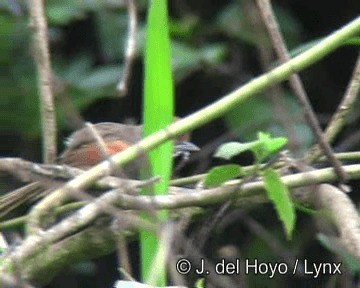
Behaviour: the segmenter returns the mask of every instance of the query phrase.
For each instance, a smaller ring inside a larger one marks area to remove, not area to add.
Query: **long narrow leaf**
[[[147,136],[170,124],[174,118],[173,111],[173,84],[171,68],[170,45],[168,27],[167,4],[167,0],[154,0],[150,2],[147,28],[145,58],[144,108],[144,134]],[[156,236],[146,231],[141,231],[142,276],[144,281],[152,285],[166,286],[165,263],[164,259],[160,259],[159,263],[154,263],[155,257],[158,251],[164,251],[159,245],[159,241]],[[161,181],[154,187],[153,191],[158,195],[166,193],[172,171],[172,164],[173,142],[167,142],[149,153],[149,176],[153,176],[157,175],[161,176]],[[161,221],[166,221],[166,214],[164,210],[156,214]],[[152,269],[156,266],[156,270]]]

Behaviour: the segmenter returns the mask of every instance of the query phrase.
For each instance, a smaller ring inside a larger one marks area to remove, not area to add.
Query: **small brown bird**
[[[107,157],[122,151],[141,140],[142,132],[142,125],[129,125],[107,122],[92,125],[96,132],[102,139],[108,151],[104,151],[96,138],[94,131],[90,127],[85,127],[71,134],[67,142],[67,147],[58,159],[58,163],[67,165],[85,170],[90,168],[106,159]],[[44,188],[49,190],[46,184],[45,187],[39,181],[27,185],[0,197],[0,218],[24,202],[38,197],[44,194]],[[189,135],[184,135],[176,140],[175,147],[174,157],[181,157],[186,160],[192,152],[199,151],[198,147],[189,141]],[[137,178],[139,170],[146,162],[145,156],[138,158],[134,161],[123,167],[123,171],[126,177],[133,178]]]
[[[94,124],[93,127],[104,142],[107,151],[104,152],[94,133],[89,127],[85,127],[75,132],[68,138],[66,150],[59,156],[59,163],[86,170],[99,163],[107,157],[122,151],[141,140],[142,134],[142,125],[130,125],[108,122]],[[183,135],[176,141],[175,146],[174,157],[182,157],[186,159],[188,158],[191,152],[199,151],[198,147],[189,141],[189,135]],[[145,161],[144,157],[140,157],[124,167],[124,170],[129,177],[134,177]]]

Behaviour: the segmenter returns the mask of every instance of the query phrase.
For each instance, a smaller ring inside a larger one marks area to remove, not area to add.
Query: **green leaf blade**
[[[287,138],[283,137],[279,137],[271,138],[270,134],[261,132],[258,133],[258,138],[262,145],[267,155],[268,153],[269,155],[276,152],[282,148],[286,145],[288,141]]]
[[[296,217],[294,205],[290,197],[289,192],[286,185],[282,181],[280,176],[276,170],[270,169],[266,169],[263,174],[263,178],[268,197],[272,201],[274,205],[278,215],[284,226],[286,234],[288,239],[291,239],[292,234],[296,221]]]
[[[243,174],[243,170],[241,166],[233,164],[228,164],[230,165],[226,165],[215,167],[209,171],[205,178],[204,183],[209,188],[218,186],[229,180],[233,179]]]
[[[252,151],[257,148],[259,147],[259,141],[255,141],[251,142],[244,143],[236,142],[229,142],[224,144],[219,147],[215,153],[214,157],[221,158],[228,160],[229,160],[233,157],[241,153],[248,151]]]
[[[145,58],[144,102],[144,135],[147,136],[169,125],[174,119],[173,81],[171,68],[169,31],[168,27],[167,0],[151,0],[150,4],[147,24]],[[161,254],[163,248],[157,236],[148,231],[141,231],[140,236],[141,240],[142,266],[142,278],[147,284],[165,286],[166,284],[166,278],[165,255]],[[143,175],[152,176],[158,175],[162,180],[151,188],[156,195],[166,194],[168,189],[170,178],[172,173],[173,159],[173,141],[168,141],[148,153],[149,165],[149,171],[144,171]],[[156,214],[161,221],[166,221],[167,217],[167,212],[163,210]],[[159,251],[161,256],[156,264],[156,270],[153,269],[156,256]]]

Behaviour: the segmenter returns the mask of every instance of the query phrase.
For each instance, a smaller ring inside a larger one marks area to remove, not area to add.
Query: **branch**
[[[54,104],[54,99],[52,91],[52,75],[48,39],[48,32],[44,9],[43,0],[31,0],[29,6],[31,14],[31,26],[34,31],[34,48],[35,46],[34,56],[37,66],[39,81],[39,86],[41,97],[41,113],[42,123],[43,145],[43,161],[46,163],[54,163],[57,155],[56,136],[56,120]]]
[[[285,104],[285,100],[281,97],[284,93],[281,85],[274,85],[269,87],[267,91],[268,97],[272,103],[275,120],[282,126],[288,139],[288,146],[290,151],[296,154],[299,150],[301,144],[299,140],[300,135],[297,135],[295,129],[295,124],[296,120]],[[266,28],[265,28],[259,12],[254,1],[241,1],[241,7],[238,7],[243,10],[245,18],[251,25],[252,30],[259,40],[255,43],[258,51],[260,62],[264,71],[268,71],[274,60],[272,49],[269,49],[270,44],[266,36]]]
[[[125,56],[125,64],[124,69],[123,76],[120,82],[118,83],[117,88],[120,96],[126,95],[128,91],[128,87],[132,69],[132,65],[135,57],[137,42],[136,44],[137,30],[137,14],[135,0],[126,0],[129,18],[128,23],[128,37]]]
[[[323,135],[320,125],[313,110],[299,75],[294,70],[294,74],[290,76],[289,81],[290,81],[290,85],[298,99],[298,100],[302,107],[307,121],[321,148],[331,164],[335,169],[340,181],[344,183],[346,182],[347,176],[344,171],[339,160],[335,156],[330,146]],[[276,52],[281,62],[286,63],[291,59],[284,40],[277,23],[271,5],[270,0],[256,0],[257,4],[272,41]]]
[[[360,217],[356,208],[347,195],[337,188],[331,185],[323,184],[318,186],[316,190],[316,196],[320,207],[329,211],[333,221],[336,226],[339,233],[340,239],[350,253],[360,260]]]
[[[40,234],[27,237],[22,244],[14,249],[7,258],[16,262],[5,263],[0,271],[8,271],[10,263],[16,263],[25,269],[46,269],[47,265],[53,268],[53,265],[63,265],[64,261],[68,261],[67,257],[54,257],[54,253],[61,255],[69,255],[70,249],[80,249],[83,253],[78,254],[85,258],[83,249],[87,249],[83,245],[71,246],[62,247],[65,249],[52,248],[57,242],[68,241],[67,243],[72,243],[71,238],[66,238],[83,229],[95,221],[100,215],[107,214],[114,215],[113,209],[117,209],[114,206],[129,210],[144,209],[171,209],[188,207],[193,206],[202,206],[221,202],[236,198],[240,201],[249,197],[263,194],[264,189],[264,185],[261,181],[249,183],[245,183],[240,186],[241,180],[233,180],[218,188],[196,191],[174,195],[150,196],[136,196],[125,194],[120,190],[117,189],[106,193],[88,204],[72,215]],[[289,188],[293,188],[303,186],[332,181],[336,180],[336,174],[332,168],[315,170],[282,177],[284,182]],[[122,221],[122,230],[157,229],[154,225],[144,221],[136,215],[117,210],[118,219]],[[360,164],[356,165],[343,166],[350,177],[356,178],[360,178]],[[42,261],[49,261],[53,264],[41,265],[37,268],[38,264],[34,259],[43,259]],[[308,194],[304,201],[313,201],[313,194],[307,193]],[[35,275],[26,270],[22,276],[29,280],[30,274]],[[339,229],[350,230],[344,227],[353,227],[356,222],[352,220],[350,226],[339,227]],[[89,238],[91,248],[96,241]],[[357,214],[351,210],[352,218],[355,219]],[[71,255],[78,255],[77,250]],[[354,237],[346,237],[353,241]],[[342,221],[337,223],[342,226]],[[345,219],[350,217],[348,213]],[[115,248],[110,243],[111,248]],[[45,258],[43,253],[48,256]],[[108,248],[104,250],[109,252]],[[348,196],[340,196],[344,198]],[[108,209],[111,205],[112,209]],[[75,260],[71,257],[71,261]],[[37,277],[45,277],[41,275]]]
[[[360,53],[359,53],[352,76],[350,80],[345,93],[342,100],[337,109],[326,129],[325,133],[325,137],[328,142],[332,142],[341,130],[345,124],[346,119],[347,115],[351,112],[360,90]],[[315,145],[308,153],[307,158],[310,163],[317,159],[320,155],[320,151],[318,145]]]
[[[42,198],[58,187],[62,186],[66,182],[84,172],[83,170],[65,165],[55,165],[39,164],[16,158],[0,158],[0,173],[5,173],[13,176],[23,182],[31,182],[31,183],[18,189],[7,193],[0,197],[0,217],[10,212],[23,203],[29,200]],[[123,179],[117,177],[107,176],[92,184],[92,188],[99,190],[106,190],[118,188],[124,189],[127,193],[132,192],[136,195],[138,189],[144,186],[151,185],[157,179],[150,179],[150,181],[143,181]],[[172,186],[169,191],[170,194],[180,193],[178,191],[191,191],[189,189]],[[72,194],[72,198],[84,198],[80,192]]]
[[[263,181],[259,181],[243,184],[239,190],[240,180],[233,180],[220,187],[187,193],[183,193],[172,195],[150,196],[135,196],[124,194],[119,195],[117,206],[126,209],[146,210],[149,206],[153,209],[175,209],[196,206],[203,206],[220,203],[235,198],[240,202],[248,197],[262,195],[265,189]],[[309,171],[292,175],[283,176],[282,180],[289,189],[305,186],[310,186],[322,183],[336,181],[336,174],[332,168],[326,168],[317,170]],[[343,166],[345,170],[349,175],[351,179],[358,179],[360,176],[360,164]],[[303,202],[310,202],[307,197]]]
[[[252,81],[227,95],[214,103],[187,117],[174,123],[166,128],[154,134],[147,137],[128,149],[111,157],[111,161],[105,161],[85,172],[66,184],[63,188],[57,190],[47,197],[32,209],[29,221],[29,227],[33,232],[41,230],[42,224],[42,220],[56,207],[60,206],[68,197],[68,191],[75,191],[84,189],[92,183],[105,175],[110,175],[113,170],[111,163],[121,166],[129,162],[141,154],[154,148],[168,140],[176,137],[194,129],[221,116],[238,104],[257,94],[269,86],[287,79],[290,75],[307,67],[326,56],[344,43],[348,39],[360,31],[360,16],[347,25],[330,35],[308,50],[282,65],[274,69],[268,73],[254,79]]]
[[[73,264],[107,255],[115,250],[117,235],[109,226],[102,223],[98,223],[91,227],[57,242],[47,244],[40,247],[42,249],[34,249],[33,253],[16,258],[17,255],[11,255],[9,259],[13,259],[13,263],[19,267],[23,278],[32,283],[36,283],[42,286],[46,284],[63,269]],[[12,268],[12,265],[9,264],[2,267],[1,272]]]

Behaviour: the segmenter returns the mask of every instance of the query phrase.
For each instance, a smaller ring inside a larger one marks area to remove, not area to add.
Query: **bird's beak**
[[[183,141],[175,145],[175,150],[178,151],[182,151],[193,152],[200,151],[200,148],[196,145],[191,142],[185,141]]]
[[[200,148],[196,145],[190,142],[186,141],[183,141],[176,144],[175,147],[174,157],[178,157],[179,156],[183,157],[183,159],[187,160],[192,152],[195,152],[200,151]]]

